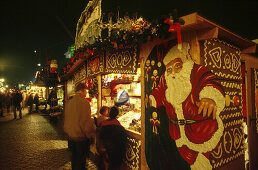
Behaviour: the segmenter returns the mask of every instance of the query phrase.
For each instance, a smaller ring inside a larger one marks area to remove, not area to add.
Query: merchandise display
[[[97,117],[97,99],[96,98],[92,98],[90,102],[91,108],[91,116],[93,117]]]
[[[121,125],[127,129],[133,130],[139,132],[140,134],[141,130],[141,112],[139,111],[140,112],[136,112],[132,110],[127,112],[126,113],[118,118],[118,120],[121,124]]]
[[[102,105],[105,106],[111,107],[115,105],[119,108],[120,112],[119,116],[118,114],[118,119],[122,126],[123,126],[127,129],[129,129],[140,133],[141,131],[141,85],[139,80],[140,74],[140,70],[138,69],[136,74],[113,74],[103,75],[102,78]]]

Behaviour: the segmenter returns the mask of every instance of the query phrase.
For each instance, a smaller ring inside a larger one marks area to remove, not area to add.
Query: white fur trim
[[[223,134],[224,128],[223,123],[220,117],[219,118],[219,114],[216,114],[216,118],[218,125],[218,129],[214,134],[211,139],[201,144],[197,144],[190,141],[189,140],[186,135],[185,132],[185,125],[181,125],[179,126],[180,130],[181,138],[175,141],[177,146],[177,147],[181,147],[184,145],[185,145],[190,149],[196,151],[200,153],[205,153],[214,149],[220,140],[220,139]],[[184,119],[182,104],[175,106],[175,109],[177,116],[178,119]]]
[[[191,170],[212,170],[212,165],[211,165],[209,160],[202,154],[198,154],[198,155],[193,165],[191,165]]]
[[[168,52],[164,58],[163,61],[164,64],[166,65],[170,62],[176,58],[181,58],[183,62],[186,61],[187,58],[185,57],[189,55],[188,50],[189,52],[190,46],[188,42],[184,42],[180,45],[182,46],[181,49],[178,49],[178,45],[173,46]]]
[[[201,91],[199,95],[200,101],[203,98],[208,98],[214,100],[216,104],[217,108],[217,114],[219,115],[222,110],[224,109],[225,105],[225,98],[221,93],[220,91],[215,88],[211,86],[208,86],[204,87]]]
[[[155,97],[152,95],[149,96],[149,101],[153,102],[152,103],[152,106],[156,108],[157,104],[156,103]]]

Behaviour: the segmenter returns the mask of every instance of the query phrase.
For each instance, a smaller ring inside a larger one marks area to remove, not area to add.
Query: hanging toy
[[[155,89],[157,85],[157,81],[159,80],[158,71],[156,70],[153,71],[153,76],[151,78],[153,82],[152,86],[152,90],[154,90]]]
[[[146,63],[145,69],[146,73],[146,78],[148,83],[149,72],[151,71],[150,60],[147,60]]]
[[[158,134],[157,127],[159,124],[160,126],[160,122],[157,118],[157,112],[153,112],[152,115],[152,119],[151,117],[150,121],[153,126],[153,132],[154,134]]]

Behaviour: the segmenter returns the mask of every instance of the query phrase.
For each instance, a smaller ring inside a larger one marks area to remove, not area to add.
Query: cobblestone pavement
[[[52,169],[70,169],[69,165],[65,168],[64,164],[65,165],[69,164],[69,154],[68,148],[67,139],[65,135],[62,130],[62,127],[60,123],[50,123],[47,116],[43,116],[37,113],[24,115],[22,119],[14,120],[12,115],[5,115],[0,121],[0,170],[11,169]]]
[[[38,113],[28,114],[28,107],[22,110],[23,117],[20,120],[18,115],[17,120],[13,120],[13,113],[4,113],[4,117],[0,117],[0,170],[21,169],[32,170],[45,169],[71,170],[70,153],[68,150],[68,144],[66,135],[63,131],[62,124],[62,120],[54,121],[50,121],[48,115]],[[92,170],[97,170],[95,163],[95,158],[91,156],[89,157],[91,158],[86,160],[87,169]]]

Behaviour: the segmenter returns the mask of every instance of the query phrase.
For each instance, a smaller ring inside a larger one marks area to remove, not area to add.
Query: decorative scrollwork
[[[224,148],[225,152],[229,154],[230,153],[232,149],[233,141],[233,140],[231,135],[228,131],[224,133],[224,138],[223,136],[224,142]],[[229,148],[227,145],[229,142]]]
[[[234,148],[237,149],[239,148],[242,142],[243,137],[242,132],[239,132],[241,131],[237,128],[236,127],[233,131],[234,143]]]
[[[221,62],[222,64],[221,59],[221,47],[217,47],[209,51],[209,53],[214,65],[218,68],[221,68]]]
[[[222,149],[222,144],[221,142],[217,148],[217,151],[215,151],[215,150],[211,153],[213,157],[217,159],[221,158],[223,152]]]

